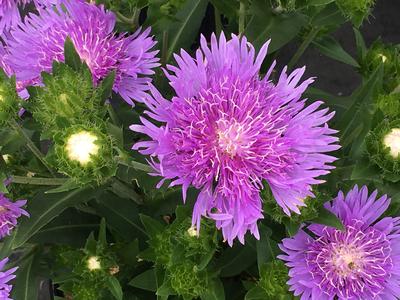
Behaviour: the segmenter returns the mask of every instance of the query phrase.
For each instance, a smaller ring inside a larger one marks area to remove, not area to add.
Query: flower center
[[[400,155],[400,128],[394,128],[384,137],[384,141],[383,142],[386,147],[390,148],[390,154],[393,156],[391,157],[398,158]]]
[[[219,149],[230,156],[233,157],[241,153],[247,146],[248,142],[246,139],[244,132],[245,131],[243,125],[235,121],[230,123],[225,120],[221,119],[217,121],[217,141]]]
[[[321,237],[310,244],[310,249],[307,254],[307,262],[311,275],[318,281],[318,285],[323,289],[326,294],[331,296],[336,295],[341,299],[357,299],[361,293],[368,293],[372,299],[382,291],[385,281],[393,266],[391,258],[391,251],[390,243],[384,234],[372,227],[362,228],[362,222],[355,220],[354,226],[348,225],[345,231],[341,231],[331,228],[325,228],[324,233]]]
[[[99,146],[95,143],[98,138],[93,134],[86,131],[82,131],[77,133],[73,134],[68,138],[66,146],[66,151],[69,159],[77,161],[83,166],[91,161],[91,156],[98,154]]]
[[[358,272],[362,269],[363,265],[364,252],[360,249],[355,248],[354,246],[348,245],[343,245],[335,249],[334,249],[332,257],[332,263],[336,271],[340,276],[345,277],[354,272]]]

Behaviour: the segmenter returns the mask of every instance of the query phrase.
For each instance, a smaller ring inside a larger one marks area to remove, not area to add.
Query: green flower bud
[[[400,120],[390,122],[385,120],[372,131],[370,131],[366,138],[366,145],[370,160],[381,168],[383,172],[382,174],[384,178],[395,182],[400,180]]]
[[[303,200],[305,206],[299,207],[301,214],[293,214],[289,217],[278,204],[272,194],[268,186],[264,184],[264,188],[261,192],[261,197],[263,200],[263,209],[266,214],[269,215],[272,220],[278,223],[284,223],[287,221],[291,221],[295,223],[301,223],[312,220],[318,217],[318,212],[322,207],[324,203],[320,199],[323,195],[317,191],[313,191],[316,197],[314,198],[308,197]]]
[[[198,271],[196,266],[194,266],[191,264],[186,262],[182,264],[177,264],[173,266],[169,269],[169,275],[171,282],[171,286],[176,293],[186,298],[196,298],[203,294],[207,287],[207,273],[203,271]]]
[[[261,267],[260,274],[260,279],[258,285],[260,287],[265,291],[266,295],[272,299],[276,299],[280,296],[291,296],[291,294],[288,290],[288,287],[286,283],[289,279],[288,272],[287,268],[282,261],[278,260],[267,263]]]
[[[353,22],[357,27],[360,26],[363,21],[370,13],[371,8],[374,4],[374,0],[337,0],[336,3],[344,16]]]
[[[382,111],[386,118],[387,117],[392,119],[395,118],[399,118],[400,116],[400,94],[398,93],[392,93],[394,94],[383,95],[383,94],[378,96],[377,101],[377,107]]]
[[[0,69],[0,126],[3,126],[13,119],[16,119],[21,108],[21,100],[18,95],[16,89],[15,78],[9,79]]]
[[[384,69],[383,88],[384,92],[388,94],[392,92],[400,83],[400,77],[397,75],[400,74],[400,57],[399,48],[390,44],[385,44],[380,40],[376,40],[370,47],[364,58],[361,62],[361,72],[364,77],[369,77],[372,72],[379,66],[383,65]]]
[[[98,127],[94,126],[75,125],[61,132],[57,132],[54,136],[55,146],[55,157],[51,157],[50,162],[55,164],[59,171],[71,177],[78,183],[84,184],[90,182],[95,181],[99,184],[103,182],[114,174],[116,169],[116,163],[114,159],[113,143],[110,137],[104,134]]]
[[[75,124],[81,124],[83,119],[90,121],[97,118],[101,118],[104,109],[100,102],[100,94],[98,89],[93,88],[91,74],[87,71],[78,72],[65,65],[60,64],[52,75],[48,74],[43,74],[44,87],[39,87],[35,89],[30,100],[32,103],[32,112],[34,119],[38,121],[43,127],[46,130],[56,131]]]

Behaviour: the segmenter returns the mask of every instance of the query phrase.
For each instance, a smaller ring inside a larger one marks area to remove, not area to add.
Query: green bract
[[[91,182],[96,182],[99,184],[103,182],[114,174],[116,170],[115,156],[112,139],[104,133],[100,126],[91,124],[85,125],[75,125],[54,134],[54,153],[49,156],[49,161],[56,166],[59,172],[66,174],[79,184],[83,184]]]
[[[272,299],[276,299],[281,296],[290,296],[292,298],[294,297],[288,292],[288,288],[286,284],[289,279],[288,272],[287,268],[282,261],[275,260],[262,266],[260,272],[260,279],[258,285],[260,287],[264,290],[266,295]]]
[[[341,11],[343,15],[352,21],[357,27],[360,26],[363,21],[370,13],[371,8],[374,4],[375,0],[337,0],[336,2]]]
[[[0,70],[0,125],[4,126],[6,124],[11,120],[16,119],[21,108],[21,100],[18,95],[15,86],[16,86],[15,77],[8,78],[4,72]]]
[[[168,270],[171,282],[171,286],[175,292],[179,295],[183,296],[184,299],[191,299],[196,298],[200,296],[206,291],[207,287],[207,272],[198,270],[197,267],[189,262],[171,266]]]
[[[400,94],[398,93],[393,93],[391,94],[385,95],[383,94],[378,96],[377,101],[377,107],[383,112],[384,116],[389,118],[392,119],[400,118]]]
[[[400,78],[399,74],[400,68],[400,55],[399,48],[390,44],[385,44],[380,40],[376,40],[371,46],[368,50],[364,58],[361,63],[361,71],[364,76],[367,77],[376,69],[383,64],[384,73],[383,77],[383,91],[388,94],[392,92],[400,83]]]
[[[393,151],[396,151],[395,147],[398,147],[400,140],[396,139],[395,137],[391,138],[390,134],[393,133],[393,130],[400,129],[400,120],[390,122],[384,119],[374,130],[370,131],[366,138],[366,145],[368,152],[370,158],[372,162],[379,166],[382,170],[382,176],[388,180],[396,182],[400,180],[400,155],[394,155]],[[388,146],[392,143],[392,147]]]
[[[35,119],[42,124],[44,130],[52,132],[76,124],[80,124],[85,120],[93,121],[104,116],[104,107],[101,102],[100,90],[93,87],[91,73],[87,68],[83,68],[79,71],[75,71],[67,65],[54,63],[52,74],[44,73],[42,75],[44,87],[31,88],[32,98],[32,112]]]

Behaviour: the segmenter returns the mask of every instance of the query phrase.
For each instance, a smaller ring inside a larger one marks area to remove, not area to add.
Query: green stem
[[[215,26],[215,30],[218,35],[220,34],[222,30],[222,26],[221,17],[219,10],[214,6],[214,10]]]
[[[12,128],[17,131],[18,134],[25,140],[27,148],[35,155],[54,177],[55,177],[55,173],[54,172],[50,166],[46,161],[42,152],[38,149],[34,143],[19,124],[14,120],[11,120],[9,123]]]
[[[119,21],[127,24],[132,25],[136,27],[135,19],[136,13],[136,11],[133,17],[132,18],[128,18],[124,16],[124,15],[119,12],[116,12],[117,20],[119,20]]]
[[[118,163],[125,166],[134,168],[134,169],[143,171],[149,173],[154,172],[154,170],[151,166],[137,162],[132,160],[128,161],[120,157],[121,158],[117,159]]]
[[[168,48],[168,33],[167,31],[163,31],[162,43],[161,58],[161,65],[165,66],[166,62],[167,64]]]
[[[308,33],[306,37],[288,64],[288,68],[289,70],[292,69],[299,59],[303,54],[308,47],[312,42],[316,36],[320,29],[317,27],[313,27]]]
[[[60,186],[64,184],[69,179],[65,178],[49,178],[31,177],[27,177],[12,175],[11,177],[12,183],[21,184],[37,185],[52,186]]]
[[[239,35],[242,35],[244,33],[245,27],[245,26],[246,8],[244,0],[240,0],[239,15]]]

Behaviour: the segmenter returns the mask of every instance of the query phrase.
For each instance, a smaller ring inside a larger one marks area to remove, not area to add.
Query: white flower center
[[[360,271],[363,265],[364,252],[352,246],[348,245],[346,245],[337,248],[334,252],[332,258],[332,262],[338,274],[344,277],[354,272]]]
[[[95,256],[93,256],[89,258],[87,262],[87,266],[90,271],[97,270],[101,269],[101,266],[99,258]]]
[[[187,231],[188,235],[192,237],[193,237],[197,236],[197,232],[196,227],[191,226]]]
[[[235,121],[229,124],[226,120],[221,119],[217,123],[218,128],[217,131],[218,147],[224,152],[233,157],[240,153],[247,146],[248,142],[245,137],[245,130],[243,126],[239,123]]]
[[[91,156],[98,154],[99,146],[95,143],[98,138],[93,134],[89,132],[85,131],[81,131],[70,136],[67,141],[66,150],[69,159],[77,161],[83,166],[91,161]]]
[[[400,154],[400,128],[393,128],[384,138],[383,142],[386,147],[390,148],[390,153],[394,158],[398,158]]]

